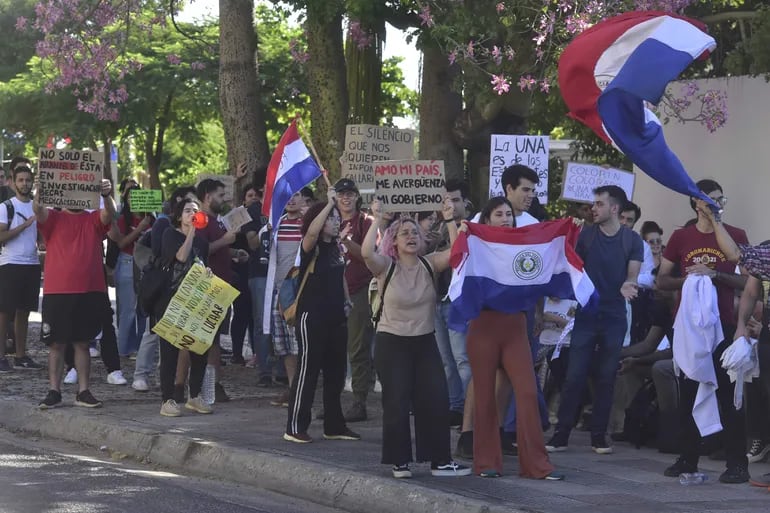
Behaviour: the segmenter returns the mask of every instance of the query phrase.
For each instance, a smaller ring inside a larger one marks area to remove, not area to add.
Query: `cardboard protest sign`
[[[540,181],[536,188],[537,196],[541,204],[546,204],[548,200],[549,154],[549,136],[502,135],[491,135],[491,142],[489,176],[489,197],[505,195],[501,182],[503,171],[508,167],[515,164],[524,165],[534,170],[538,175]]]
[[[197,176],[196,186],[205,179],[210,179],[217,180],[224,183],[225,187],[225,196],[224,200],[227,202],[232,202],[234,197],[235,177],[231,175],[218,175],[212,174],[202,173]]]
[[[376,195],[381,201],[383,212],[409,212],[434,211],[443,209],[444,195],[446,195],[444,161],[437,161],[409,160],[405,161],[387,161],[375,163],[374,170],[376,189]]]
[[[223,321],[229,307],[240,293],[224,281],[213,275],[209,276],[203,264],[195,263],[187,273],[160,320],[151,330],[180,349],[187,349],[201,355],[210,348],[219,327]]]
[[[375,188],[374,163],[385,160],[413,160],[415,154],[414,145],[417,133],[413,130],[385,127],[363,124],[346,126],[345,147],[341,160],[341,176],[353,180],[361,193],[373,193]]]
[[[222,221],[228,231],[232,231],[240,229],[244,225],[253,220],[245,206],[240,206],[233,209],[226,215],[222,218]]]
[[[141,213],[161,212],[163,208],[163,199],[161,190],[141,189],[130,189],[130,208],[132,212]]]
[[[635,181],[635,175],[631,172],[610,168],[606,168],[586,163],[568,162],[564,174],[561,197],[566,200],[588,203],[593,203],[594,199],[593,189],[606,185],[616,185],[624,190],[630,201],[633,196]]]
[[[75,209],[99,209],[104,165],[104,153],[85,150],[62,150],[43,148],[39,150],[38,170],[40,181],[38,193],[41,204],[45,206]]]

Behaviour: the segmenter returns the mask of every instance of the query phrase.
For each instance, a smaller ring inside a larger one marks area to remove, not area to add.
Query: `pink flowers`
[[[192,70],[199,71],[203,70],[207,67],[204,63],[197,61],[195,61],[190,63],[190,67]]]
[[[498,46],[494,45],[492,50],[491,53],[494,63],[499,66],[502,62],[502,52],[500,48]]]
[[[455,49],[448,54],[448,60],[450,65],[454,65],[456,61],[457,57],[457,52]]]
[[[530,75],[525,76],[521,76],[518,83],[519,88],[523,92],[525,89],[530,91],[534,88],[538,81]]]
[[[359,50],[363,50],[372,44],[373,40],[373,36],[366,31],[361,25],[360,21],[355,20],[350,22],[349,28],[348,30],[350,39],[354,42]]]
[[[291,39],[289,43],[289,49],[292,60],[300,64],[304,64],[309,60],[310,56],[308,52],[300,49],[299,46],[299,42],[295,39]]]
[[[435,24],[433,20],[429,5],[423,6],[419,15],[418,15],[421,20],[421,26],[426,26],[424,27],[430,28],[434,26]]]
[[[510,89],[510,85],[506,78],[502,75],[492,75],[491,83],[493,86],[493,90],[499,95],[506,93],[508,93]]]
[[[498,15],[503,13],[502,12],[505,10],[506,7],[504,3],[502,2],[500,2],[496,4],[496,11]]]
[[[24,31],[26,29],[28,20],[23,16],[21,16],[17,18],[15,26],[16,30],[20,31]]]
[[[181,59],[178,55],[174,54],[167,54],[166,58],[168,62],[169,63],[173,65],[178,65],[182,63]]]

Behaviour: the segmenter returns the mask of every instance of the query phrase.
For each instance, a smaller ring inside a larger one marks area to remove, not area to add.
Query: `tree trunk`
[[[113,170],[112,168],[111,155],[112,139],[108,136],[103,136],[103,150],[105,158],[103,173],[103,178],[108,180],[112,183],[115,184],[117,180],[116,179],[118,175],[117,169]]]
[[[312,138],[322,164],[329,172],[329,179],[333,182],[340,177],[340,166],[339,159],[342,154],[349,106],[346,79],[346,69],[342,39],[342,9],[332,9],[327,0],[309,0],[307,8],[306,28],[310,58],[307,64],[309,95],[311,99],[311,108]]]
[[[378,125],[382,114],[381,104],[383,48],[385,36],[385,21],[383,17],[368,23],[361,22],[362,28],[372,34],[373,39],[371,44],[365,48],[359,49],[355,42],[348,36],[345,50],[347,70],[347,83],[349,94],[350,122],[360,124],[371,124]]]
[[[256,171],[264,173],[271,157],[268,145],[264,115],[260,100],[261,95],[257,72],[257,38],[253,20],[254,0],[219,0],[220,45],[220,64],[219,93],[222,119],[228,156],[229,173],[234,175],[239,163],[247,163],[247,181],[253,181]],[[248,182],[240,181],[235,187],[239,189]]]
[[[453,83],[459,74],[458,65],[450,65],[446,56],[439,48],[429,44],[423,49],[423,64],[420,103],[419,107],[420,123],[419,159],[444,160],[446,179],[464,179],[463,149],[457,144],[453,130],[455,121],[462,110],[462,96],[452,90]]]

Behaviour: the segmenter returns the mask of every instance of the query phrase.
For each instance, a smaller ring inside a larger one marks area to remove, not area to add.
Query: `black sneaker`
[[[568,437],[556,431],[551,438],[546,444],[546,449],[548,453],[555,452],[563,452],[567,450],[568,444]]]
[[[90,408],[97,408],[102,406],[102,402],[97,400],[91,393],[88,389],[76,394],[75,405]]]
[[[328,435],[324,433],[323,438],[329,440],[341,440],[356,441],[361,440],[361,435],[352,431],[347,427],[342,433],[336,434]]]
[[[8,361],[7,358],[3,357],[1,358],[0,359],[0,373],[8,373],[13,371],[12,367]]]
[[[665,469],[664,474],[667,477],[679,477],[680,474],[687,473],[695,473],[699,471],[697,465],[687,462],[684,458],[680,456],[674,464]]]
[[[454,456],[457,458],[467,460],[473,460],[473,431],[467,431],[461,433],[459,438],[457,444],[456,450]]]
[[[222,403],[230,402],[230,398],[225,391],[221,383],[215,383],[215,402]]]
[[[449,416],[449,424],[450,428],[455,429],[461,427],[463,423],[463,412],[455,411],[450,409]]]
[[[34,361],[28,356],[24,356],[18,359],[18,357],[14,358],[14,369],[23,370],[42,370],[44,366]]]
[[[471,475],[471,468],[467,466],[459,464],[453,461],[451,461],[444,463],[431,463],[431,474],[436,477],[443,477],[466,476]]]
[[[736,466],[734,467],[728,467],[726,471],[720,475],[719,480],[721,483],[730,484],[740,484],[748,482],[750,480],[750,476],[747,467],[743,466]]]
[[[613,453],[613,449],[606,441],[606,437],[603,435],[595,435],[591,437],[592,439],[592,449],[595,453],[603,455]]]
[[[410,469],[408,464],[404,464],[402,465],[393,465],[392,471],[393,477],[398,479],[405,478],[412,478],[412,473]]]
[[[754,439],[749,450],[747,454],[748,462],[753,463],[760,462],[764,460],[770,452],[770,445],[764,441],[760,439]]]
[[[39,409],[43,410],[55,408],[61,405],[62,401],[62,397],[60,392],[53,390],[49,390],[44,400],[39,403]]]

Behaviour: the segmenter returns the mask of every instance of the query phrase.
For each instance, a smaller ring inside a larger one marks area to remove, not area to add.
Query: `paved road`
[[[139,513],[143,512],[164,513],[225,513],[338,513],[342,510],[327,508],[292,498],[243,486],[236,486],[216,481],[191,478],[124,461],[114,460],[71,444],[44,442],[20,438],[0,430],[0,513],[102,513]]]

